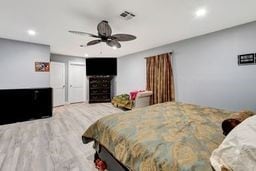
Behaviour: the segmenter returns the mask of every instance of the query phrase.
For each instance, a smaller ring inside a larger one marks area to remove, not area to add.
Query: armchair
[[[150,96],[153,94],[152,91],[141,91],[143,92],[138,92],[138,93],[134,101],[134,108],[136,108],[148,106],[150,105]]]

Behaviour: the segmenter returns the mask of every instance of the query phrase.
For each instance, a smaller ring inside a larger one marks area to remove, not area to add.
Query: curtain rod
[[[171,52],[167,52],[168,54],[172,54],[173,52],[172,50]],[[149,56],[151,57],[144,57],[144,59],[146,59],[154,56]],[[160,55],[165,54],[167,53],[163,53],[161,54],[157,54]],[[155,56],[157,56],[156,54]]]

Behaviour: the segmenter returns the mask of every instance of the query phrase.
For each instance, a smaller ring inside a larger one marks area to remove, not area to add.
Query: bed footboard
[[[94,144],[94,148],[96,151],[94,157],[94,162],[96,166],[96,168],[98,163],[98,167],[101,167],[103,162],[105,165],[107,170],[110,171],[129,171],[129,169],[124,166],[116,159],[115,158],[111,153],[109,153],[107,149],[101,145],[95,142]],[[99,168],[97,169],[101,170]],[[100,163],[98,162],[101,161]],[[104,169],[104,166],[103,167]]]

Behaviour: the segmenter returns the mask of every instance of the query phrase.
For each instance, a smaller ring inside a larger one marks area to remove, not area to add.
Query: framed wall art
[[[35,62],[35,72],[49,72],[50,70],[50,63],[48,62]]]
[[[255,54],[253,53],[248,54],[238,55],[238,65],[248,65],[255,64]]]

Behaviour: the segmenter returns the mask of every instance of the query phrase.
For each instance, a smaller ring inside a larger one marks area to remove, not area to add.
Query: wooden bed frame
[[[130,170],[114,157],[105,147],[99,144],[98,145],[96,141],[94,147],[94,148],[96,151],[94,157],[94,162],[96,166],[96,160],[100,159],[102,161],[105,163],[107,168],[106,169],[110,171],[130,171]],[[212,167],[211,166],[212,171],[214,171],[216,170]]]
[[[129,171],[129,169],[116,159],[105,147],[101,145],[96,142],[94,142],[94,148],[96,151],[94,157],[94,162],[96,166],[96,161],[99,160],[103,161],[106,165],[107,170],[112,171]]]

